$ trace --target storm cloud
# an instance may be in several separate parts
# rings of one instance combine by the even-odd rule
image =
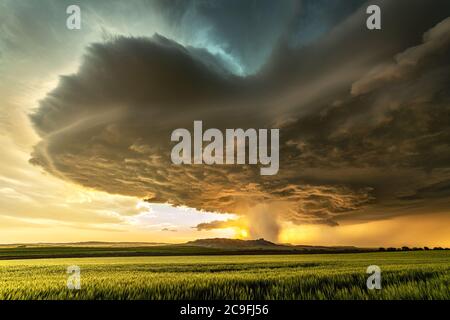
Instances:
[[[450,209],[448,203],[450,180],[450,21],[450,3],[439,0],[423,9],[423,1],[380,1],[384,16],[384,30],[373,33],[365,28],[365,10],[356,2],[332,19],[336,26],[308,41],[300,30],[305,18],[301,4],[277,30],[264,64],[251,74],[243,76],[228,67],[221,56],[206,48],[183,45],[157,34],[150,37],[131,37],[115,36],[104,42],[91,44],[87,49],[80,67],[75,74],[62,76],[57,87],[44,98],[31,118],[41,140],[35,147],[30,161],[57,176],[91,188],[117,194],[137,196],[153,203],[166,203],[208,211],[239,214],[242,218],[269,221],[259,225],[253,234],[276,239],[280,221],[336,225],[342,220],[369,220],[410,213],[426,214]],[[202,120],[206,128],[280,128],[280,170],[276,176],[260,176],[258,166],[206,165],[173,165],[170,160],[170,133],[177,128],[192,128],[193,120]],[[225,32],[216,34],[219,39],[229,39],[231,51],[243,64],[255,48],[238,49],[241,41]],[[218,228],[233,225],[234,221],[214,222],[200,225],[198,229]],[[187,8],[177,8],[185,14],[172,12],[172,16],[185,17]],[[218,17],[214,19],[220,26],[226,23]]]

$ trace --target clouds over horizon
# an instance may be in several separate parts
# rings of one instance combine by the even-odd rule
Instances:
[[[159,34],[149,38],[116,36],[105,42],[90,44],[76,74],[62,76],[57,87],[43,99],[31,119],[41,139],[33,151],[31,162],[57,176],[97,190],[143,198],[155,203],[168,203],[212,212],[235,213],[254,222],[260,217],[269,222],[254,230],[253,235],[276,237],[280,222],[336,225],[341,221],[373,220],[416,212],[423,214],[450,210],[450,205],[444,201],[450,196],[450,92],[450,17],[450,3],[438,0],[433,7],[422,8],[421,1],[395,3],[380,1],[385,13],[384,30],[374,34],[364,28],[365,14],[363,8],[347,14],[336,27],[299,46],[291,43],[299,29],[289,27],[275,36],[266,62],[257,73],[243,77],[233,72],[220,57],[206,48],[182,45]],[[170,163],[170,133],[177,128],[192,128],[193,120],[202,120],[206,128],[280,128],[280,172],[274,176],[260,176],[258,166],[175,166]],[[198,225],[203,229],[234,225],[232,221]],[[405,6],[409,6],[408,17],[400,18]],[[254,47],[241,52],[251,53]]]

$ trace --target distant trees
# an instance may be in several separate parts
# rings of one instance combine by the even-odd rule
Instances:
[[[382,247],[378,248],[378,251],[381,252],[386,252],[405,251],[421,251],[426,250],[424,251],[435,250],[450,250],[450,248],[436,247],[432,248],[432,249],[426,246],[422,248],[423,247],[415,247],[411,248],[407,246],[403,246],[400,248],[390,247],[386,248]]]

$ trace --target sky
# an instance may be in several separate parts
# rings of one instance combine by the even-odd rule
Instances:
[[[318,245],[391,246],[450,246],[450,3],[445,0],[345,1],[332,0],[276,1],[62,1],[0,0],[0,243],[102,241],[140,241],[172,243],[212,237],[263,238],[276,242]],[[170,162],[171,132],[177,128],[192,128],[193,120],[201,120],[207,128],[280,128],[280,170],[275,176],[260,176],[258,166],[208,165],[175,165]],[[382,11],[382,30],[366,29],[367,5],[376,3]],[[81,8],[81,30],[68,30],[66,8],[73,3]]]

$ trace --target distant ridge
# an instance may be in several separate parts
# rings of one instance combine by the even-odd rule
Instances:
[[[203,239],[198,239],[182,243],[175,244],[152,242],[118,242],[96,241],[67,242],[63,243],[38,242],[36,243],[20,243],[0,244],[0,248],[7,248],[14,247],[19,248],[50,247],[72,247],[76,248],[91,247],[112,248],[163,247],[194,247],[237,251],[242,250],[263,250],[302,251],[313,251],[317,250],[324,251],[348,251],[373,250],[371,249],[366,249],[350,246],[320,246],[304,245],[278,244],[262,238],[251,240],[224,238],[207,238]]]
[[[165,245],[168,243],[148,242],[118,242],[96,241],[83,241],[79,242],[63,242],[59,243],[55,242],[47,242],[25,243],[20,243],[0,244],[0,247],[59,247],[57,246],[68,247],[131,247],[152,246],[156,246]]]
[[[282,247],[286,247],[283,245],[279,245],[261,238],[260,239],[252,240],[233,239],[225,238],[210,238],[208,239],[199,239],[185,243],[185,245],[194,246],[208,247],[215,248],[263,248],[268,249],[266,248],[275,247],[277,248]]]
[[[195,246],[213,248],[241,250],[250,249],[278,250],[295,251],[314,251],[318,250],[323,251],[347,251],[374,250],[365,248],[365,249],[352,246],[321,246],[303,245],[281,244],[277,244],[262,238],[254,240],[233,239],[225,238],[209,238],[205,239],[199,239],[185,243],[186,246]]]

